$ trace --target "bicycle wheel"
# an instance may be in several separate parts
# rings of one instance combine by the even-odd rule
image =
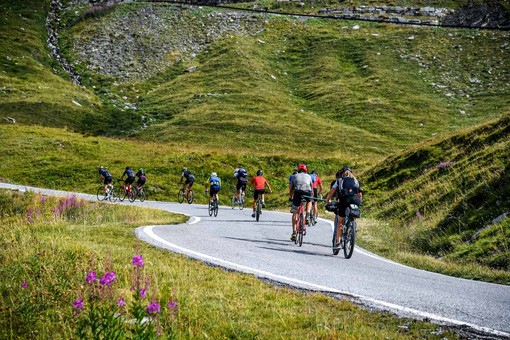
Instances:
[[[126,197],[126,193],[123,187],[119,187],[115,192],[117,197],[120,202],[124,201],[124,200]]]
[[[108,198],[108,194],[104,191],[104,187],[101,186],[97,191],[97,197],[98,201],[104,201]]]
[[[218,209],[219,209],[218,205],[218,201],[215,197],[213,201],[214,212],[214,216],[217,217],[218,213]]]
[[[241,192],[239,198],[239,209],[242,210],[244,209],[245,205],[245,196],[244,192]]]
[[[132,188],[131,191],[128,192],[128,198],[130,202],[134,202],[135,201],[137,196],[138,196],[138,191],[136,187],[136,186]]]
[[[146,195],[144,190],[143,187],[142,188],[141,187],[139,191],[138,189],[138,195],[141,202],[144,202],[146,198]]]
[[[109,191],[108,198],[110,202],[116,202],[118,198],[118,195],[116,193],[114,188],[113,187],[109,189]]]
[[[258,222],[260,218],[261,210],[261,205],[260,200],[257,201],[256,216],[256,221]]]
[[[301,212],[299,217],[297,229],[297,244],[301,247],[302,245],[304,233],[305,224],[304,223],[304,217],[302,212]]]
[[[332,245],[333,255],[338,255],[340,250],[336,241],[337,240],[338,224],[338,215],[335,215],[335,218],[333,230],[333,234]]]
[[[192,204],[193,203],[194,195],[193,196],[193,192],[190,188],[189,194],[188,192],[187,200],[188,204]]]
[[[184,190],[182,189],[180,189],[178,193],[178,197],[177,198],[179,203],[183,203],[184,199]]]
[[[209,202],[208,206],[208,210],[209,216],[212,216],[214,208],[213,205],[213,203]]]
[[[346,259],[348,259],[352,256],[355,244],[356,230],[356,224],[355,220],[351,219],[353,220],[349,220],[347,224],[346,229],[344,236],[344,255]]]

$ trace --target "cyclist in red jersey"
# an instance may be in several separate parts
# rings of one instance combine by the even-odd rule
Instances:
[[[257,171],[257,176],[253,178],[250,184],[249,188],[254,188],[254,195],[253,212],[252,217],[255,217],[256,205],[259,198],[260,196],[262,205],[264,208],[265,206],[264,198],[265,190],[266,185],[268,189],[271,194],[272,190],[269,184],[265,178],[263,177],[263,173],[262,169]]]
[[[318,217],[318,199],[319,195],[322,195],[323,189],[322,181],[318,175],[317,171],[313,170],[311,175],[312,179],[313,197],[314,197],[313,204],[313,214],[316,221]]]

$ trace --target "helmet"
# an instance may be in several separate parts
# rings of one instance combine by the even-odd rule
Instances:
[[[308,170],[305,164],[300,164],[297,169],[298,169],[298,173],[299,172],[303,171],[307,173],[308,171]]]
[[[217,177],[217,173],[216,172],[212,172],[211,175],[211,177]]]
[[[182,171],[187,171],[187,167],[183,167]]]
[[[317,170],[313,170],[312,173],[312,174],[316,174],[317,176]]]
[[[130,166],[125,166],[127,167],[124,169],[128,170],[132,168]]]
[[[143,172],[144,171],[143,168],[139,168],[138,170],[139,172]]]
[[[263,171],[262,170],[258,170],[257,172],[257,176],[262,176],[263,175]]]
[[[99,165],[98,170],[104,169],[104,167],[102,166],[100,166]]]
[[[340,171],[342,176],[346,171],[348,171],[352,172],[352,170],[349,166],[344,166]]]

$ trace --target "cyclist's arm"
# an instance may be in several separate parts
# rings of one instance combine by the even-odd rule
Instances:
[[[336,188],[332,187],[334,188],[331,188],[327,195],[326,199],[326,203],[330,203],[335,192],[336,192]]]
[[[265,184],[268,188],[271,193],[272,191],[272,190],[268,182],[267,181],[266,179]]]

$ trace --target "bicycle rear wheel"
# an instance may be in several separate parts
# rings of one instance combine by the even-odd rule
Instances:
[[[107,193],[104,191],[104,187],[101,186],[97,191],[97,197],[98,201],[105,201],[108,197]]]
[[[130,202],[134,202],[135,201],[137,196],[138,196],[138,190],[135,185],[135,187],[132,188],[130,192],[128,192],[128,198]]]
[[[143,187],[142,188],[141,187],[139,191],[138,189],[138,195],[141,202],[144,202],[146,198],[146,195],[144,190]]]
[[[214,208],[213,205],[215,203],[209,202],[208,207],[208,212],[209,216],[212,216]]]
[[[239,209],[242,210],[244,209],[245,205],[245,196],[244,192],[241,192],[239,198]]]
[[[116,195],[119,201],[122,202],[123,202],[127,195],[126,192],[123,187],[119,187],[116,192]]]
[[[333,230],[333,234],[332,245],[333,255],[338,255],[340,250],[336,241],[337,240],[338,226],[338,215],[335,215],[334,226]]]
[[[215,198],[213,202],[214,208],[214,216],[217,217],[218,213],[218,208],[219,210],[218,204],[218,200]]]
[[[193,196],[193,192],[190,188],[189,194],[188,192],[187,200],[188,204],[192,204],[193,202],[194,194]]]
[[[184,190],[182,189],[180,189],[178,193],[178,197],[177,198],[179,203],[183,203],[184,199]]]
[[[299,217],[297,229],[297,244],[301,247],[302,245],[304,233],[304,228],[305,226],[304,221],[304,217],[302,212]]]
[[[261,205],[260,201],[257,202],[256,215],[256,221],[258,222],[260,217],[261,211]]]
[[[344,236],[344,255],[346,259],[348,259],[352,256],[355,244],[356,230],[356,224],[355,220],[351,219],[352,220],[349,220],[347,224],[346,229]]]

